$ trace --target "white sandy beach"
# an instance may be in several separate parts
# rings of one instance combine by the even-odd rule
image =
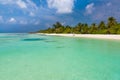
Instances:
[[[46,34],[44,35],[56,36],[60,36],[71,37],[75,37],[86,38],[90,38],[103,39],[107,39],[116,40],[120,40],[120,35],[109,35],[103,34],[105,35],[97,34]],[[43,34],[45,33],[41,33],[39,34]]]

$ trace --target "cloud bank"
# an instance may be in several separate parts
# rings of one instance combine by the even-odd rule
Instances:
[[[56,9],[57,11],[57,13],[71,13],[73,9],[74,5],[74,2],[76,1],[72,0],[47,0],[48,6],[50,8]]]
[[[92,14],[92,13],[95,8],[94,7],[94,3],[91,3],[87,5],[86,8],[86,13],[88,14]]]

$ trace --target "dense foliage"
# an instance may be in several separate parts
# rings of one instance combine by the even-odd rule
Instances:
[[[89,26],[89,25],[85,23],[86,24],[80,23],[79,22],[76,26],[72,27],[68,25],[66,26],[62,25],[60,22],[56,22],[56,24],[54,24],[52,28],[49,28],[45,30],[41,30],[37,32],[44,33],[68,33],[83,34],[120,34],[120,23],[118,23],[114,17],[109,17],[108,20],[107,24],[103,21],[101,21],[98,25],[94,23]]]

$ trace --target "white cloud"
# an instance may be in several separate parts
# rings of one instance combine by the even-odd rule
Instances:
[[[36,4],[34,3],[30,0],[0,0],[0,4],[7,5],[13,5],[14,7],[18,6],[19,8],[30,12],[32,10],[36,10],[37,8]]]
[[[108,1],[107,6],[111,6],[112,4],[113,3],[109,2]]]
[[[21,20],[20,19],[19,24],[25,25],[28,24],[28,21],[26,20]]]
[[[37,21],[33,24],[38,25],[41,23],[38,21]]]
[[[23,13],[28,15],[32,17],[36,15],[35,14],[38,12],[38,8],[35,3],[30,0],[0,0],[0,4],[6,5],[6,6],[10,5],[11,9],[11,11],[13,11],[12,6],[17,8],[21,10],[22,10]]]
[[[3,21],[3,16],[0,16],[0,23],[4,22]]]
[[[94,7],[94,3],[91,3],[87,5],[86,8],[86,13],[88,14],[92,14],[94,9],[96,9]]]
[[[10,0],[0,0],[0,4],[14,4],[15,2],[16,1]]]
[[[71,13],[73,9],[74,5],[74,1],[76,0],[47,0],[48,6],[50,8],[57,9],[57,13]]]
[[[14,5],[15,6],[16,5],[20,8],[27,8],[27,3],[26,5],[25,1],[21,0],[0,0],[0,4],[7,5]]]
[[[19,0],[15,3],[21,8],[27,8],[27,6],[25,2],[21,0]]]
[[[16,19],[14,18],[10,18],[9,21],[11,23],[15,23],[16,21]]]
[[[26,0],[26,3],[29,9],[32,10],[32,9],[37,10],[38,8],[35,3],[30,0]]]
[[[21,8],[27,8],[27,4],[22,0],[0,0],[0,4],[5,4],[3,5],[11,4],[15,4],[14,7],[16,5],[20,7]]]
[[[31,11],[29,15],[32,17],[36,15],[32,12]]]

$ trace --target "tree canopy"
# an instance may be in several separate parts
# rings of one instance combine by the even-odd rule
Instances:
[[[61,24],[60,22],[55,22],[57,23],[53,24],[53,27],[51,27],[45,30],[41,30],[37,32],[42,33],[68,33],[83,34],[120,34],[120,23],[118,23],[114,17],[109,17],[107,23],[106,23],[103,21],[102,20],[99,24],[93,23],[90,25],[89,25],[86,23],[79,23],[75,26],[66,25],[66,26]]]

